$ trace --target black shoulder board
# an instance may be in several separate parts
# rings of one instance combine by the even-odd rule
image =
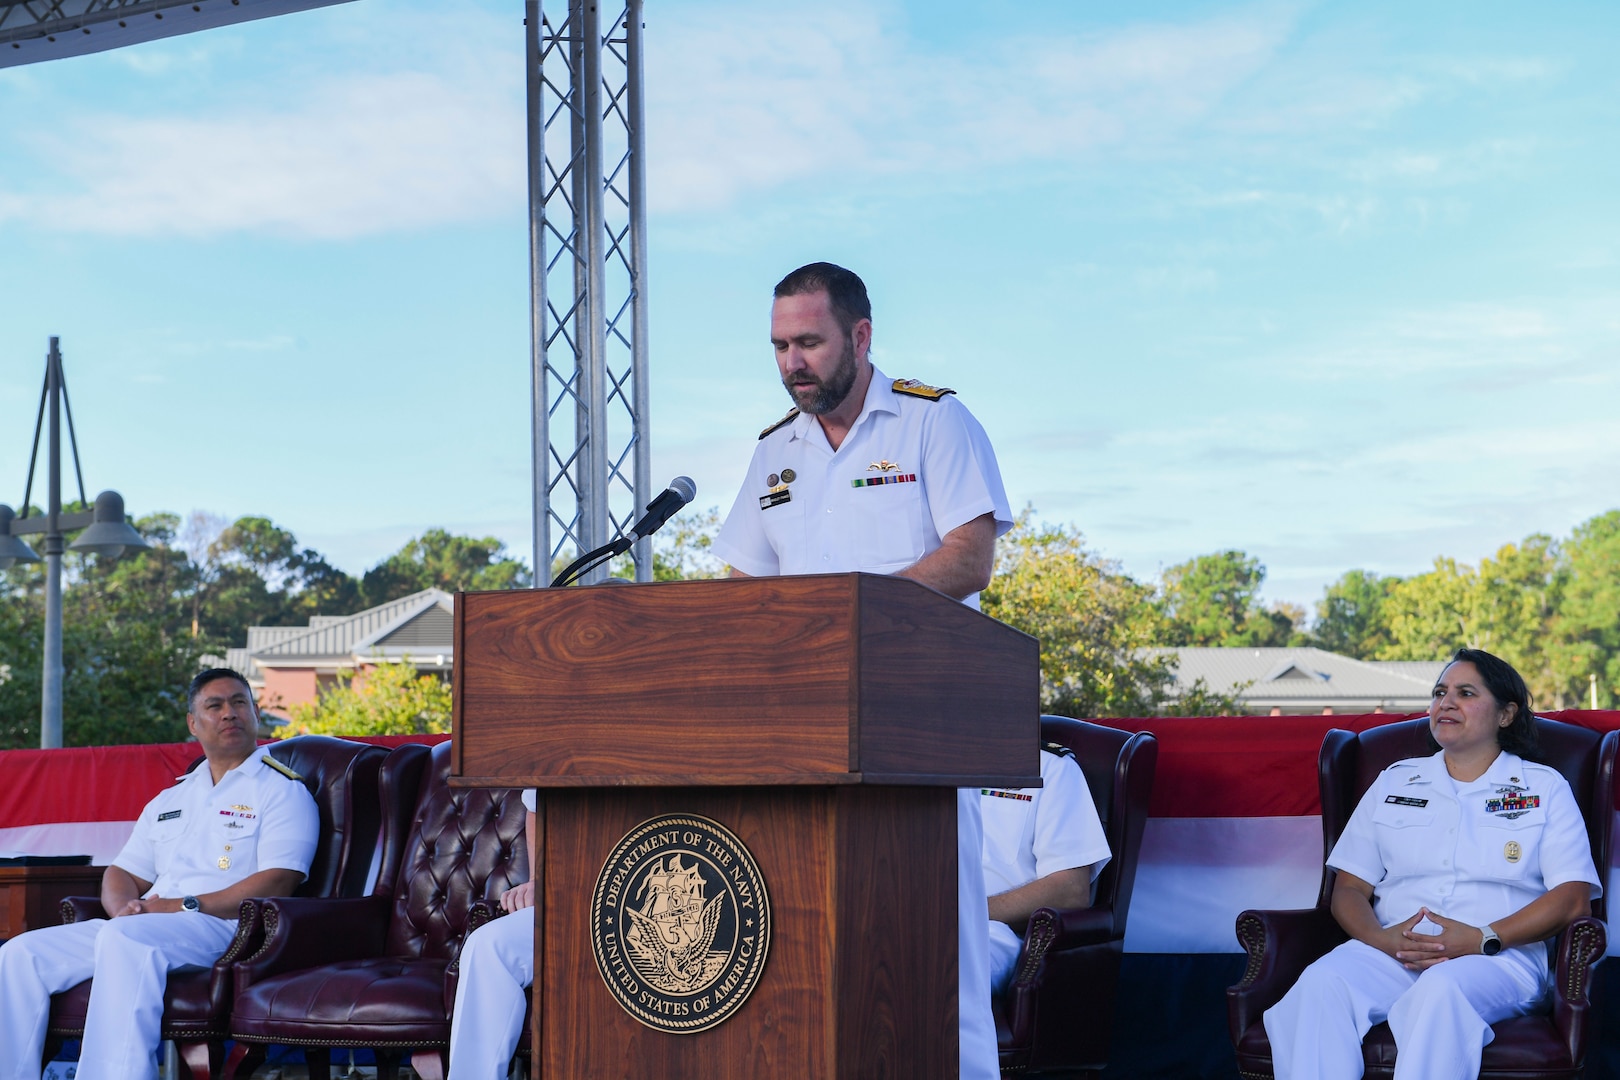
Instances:
[[[895,379],[892,384],[893,393],[910,395],[932,401],[937,401],[948,395],[953,395],[955,391],[949,388],[938,388],[924,384],[914,379]]]
[[[303,781],[302,777],[289,767],[272,756],[267,754],[262,758],[266,766],[292,780]]]
[[[766,428],[760,433],[759,438],[761,440],[788,423],[792,422],[800,413],[799,408],[794,408],[787,413],[784,417]]]
[[[1076,758],[1074,752],[1067,746],[1059,742],[1051,741],[1043,741],[1041,749],[1057,756],[1066,756],[1072,758]]]

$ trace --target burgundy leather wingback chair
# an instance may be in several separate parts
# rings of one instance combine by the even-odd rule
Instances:
[[[235,1076],[254,1057],[253,1048],[274,1044],[303,1047],[312,1080],[327,1080],[332,1047],[371,1047],[377,1055],[379,1080],[393,1080],[405,1051],[412,1051],[412,1065],[428,1080],[443,1075],[451,1025],[445,995],[447,966],[458,957],[473,905],[529,878],[521,790],[451,788],[448,784],[451,745],[444,742],[431,750],[395,877],[381,879],[371,895],[360,899],[268,899],[261,904],[265,943],[255,955],[237,964],[230,1031],[238,1046],[227,1066],[226,1077]]]
[[[1271,1051],[1262,1021],[1263,1012],[1282,998],[1309,964],[1347,939],[1328,909],[1336,873],[1325,865],[1317,902],[1312,909],[1244,911],[1237,919],[1236,934],[1249,955],[1243,981],[1227,990],[1229,1025],[1241,1074],[1250,1080],[1273,1077]],[[1550,1012],[1505,1020],[1493,1025],[1495,1039],[1483,1049],[1481,1078],[1572,1080],[1583,1072],[1592,970],[1606,949],[1605,899],[1593,900],[1592,916],[1578,919],[1558,937],[1553,953],[1554,975]],[[1358,802],[1382,770],[1399,759],[1429,755],[1427,717],[1375,727],[1359,734],[1337,729],[1327,732],[1318,758],[1325,858],[1339,838]],[[1586,820],[1593,857],[1601,876],[1607,873],[1610,856],[1610,829],[1614,811],[1614,772],[1620,732],[1600,734],[1589,729],[1537,717],[1538,760],[1555,768],[1566,778]],[[1363,1040],[1366,1078],[1392,1078],[1396,1049],[1388,1024],[1379,1024]]]
[[[306,735],[274,744],[269,753],[300,775],[316,801],[319,813],[320,833],[310,872],[296,894],[312,896],[361,895],[371,866],[379,832],[379,769],[388,752],[380,747],[319,735]],[[175,1041],[195,1080],[217,1076],[222,1065],[232,987],[231,966],[259,944],[258,902],[250,899],[242,904],[236,934],[223,956],[208,970],[175,972],[167,979],[161,1037]],[[93,980],[88,980],[52,997],[47,1032],[45,1061],[52,1060],[64,1040],[81,1038]],[[106,917],[98,897],[73,897],[62,901],[63,922]]]
[[[1095,882],[1092,906],[1073,910],[1037,909],[1030,918],[1014,974],[1005,994],[993,1003],[1003,1073],[1034,1073],[1050,1070],[1094,1076],[1107,1065],[1124,935],[1156,767],[1157,741],[1150,732],[1131,733],[1049,714],[1041,718],[1042,741],[1058,742],[1073,750],[1095,801],[1112,857]]]

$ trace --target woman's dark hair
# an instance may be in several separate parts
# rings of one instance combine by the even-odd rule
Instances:
[[[1533,758],[1537,750],[1536,726],[1531,705],[1531,694],[1524,680],[1512,665],[1483,649],[1458,648],[1447,664],[1447,668],[1458,662],[1470,662],[1479,673],[1484,686],[1499,707],[1504,708],[1510,703],[1517,706],[1513,719],[1507,726],[1498,730],[1498,742],[1501,749],[1526,759]]]

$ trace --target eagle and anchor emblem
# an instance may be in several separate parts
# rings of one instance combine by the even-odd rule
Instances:
[[[707,981],[726,960],[726,953],[711,948],[726,899],[724,894],[705,898],[706,884],[696,864],[685,868],[680,852],[669,857],[667,869],[661,866],[662,858],[654,859],[654,869],[644,877],[635,897],[642,901],[641,908],[627,907],[625,911],[634,924],[625,936],[634,959],[649,984],[670,993],[686,992]]]
[[[771,930],[769,900],[757,865],[746,847],[720,823],[694,815],[662,815],[641,823],[624,836],[608,856],[597,879],[591,906],[593,952],[605,984],[619,1005],[643,1024],[670,1033],[694,1033],[718,1025],[740,1008],[761,977],[769,947]]]

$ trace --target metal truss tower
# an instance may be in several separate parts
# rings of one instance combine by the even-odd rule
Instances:
[[[526,0],[528,135],[531,267],[533,535],[536,584],[546,583],[553,560],[599,547],[620,534],[651,499],[648,424],[645,172],[642,70],[642,0],[599,9],[595,0]],[[642,538],[633,549],[637,581],[652,579],[651,541]],[[586,576],[587,583],[607,576],[605,566]]]

